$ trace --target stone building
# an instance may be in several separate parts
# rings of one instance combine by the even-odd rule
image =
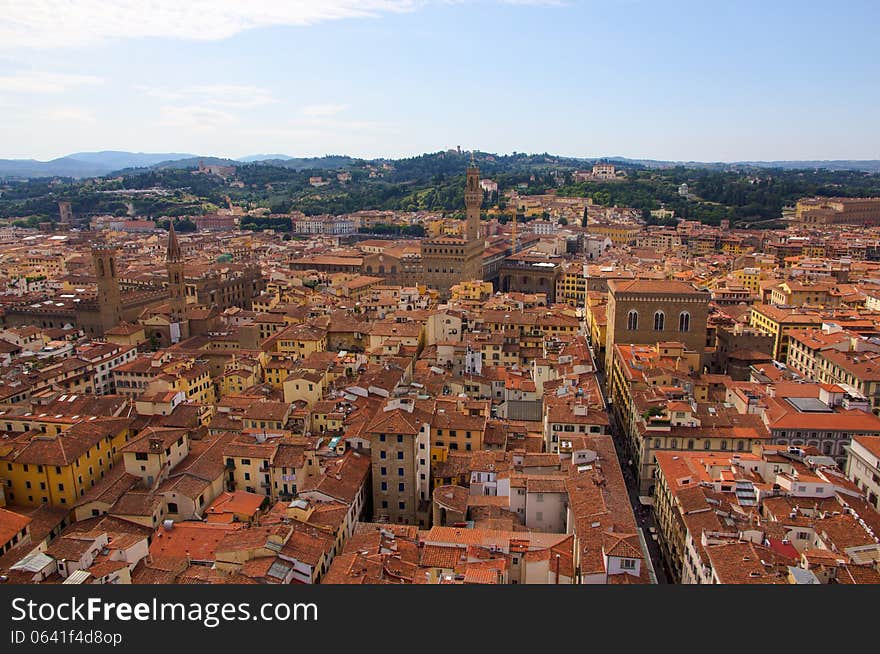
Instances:
[[[708,310],[710,294],[707,290],[698,290],[689,284],[673,281],[637,280],[608,280],[609,298],[607,309],[606,348],[606,370],[611,370],[614,344],[636,344],[647,345],[659,342],[676,342],[684,344],[687,349],[703,353],[706,347]]]
[[[506,258],[500,266],[498,288],[502,292],[543,293],[547,295],[547,303],[552,305],[556,300],[556,294],[557,284],[564,270],[564,261],[561,257],[530,251],[526,251]]]
[[[460,282],[480,279],[482,275],[482,264],[484,245],[480,232],[480,207],[482,203],[482,193],[479,170],[472,161],[466,172],[466,182],[465,193],[466,221],[463,237],[453,236],[441,236],[423,241],[421,247],[421,256],[423,269],[422,280],[429,286],[439,290],[441,298],[448,298],[450,288]]]

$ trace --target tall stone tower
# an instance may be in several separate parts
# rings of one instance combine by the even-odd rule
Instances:
[[[480,236],[480,209],[482,202],[482,191],[480,185],[480,173],[473,161],[468,167],[466,173],[466,186],[464,194],[466,213],[466,223],[465,236],[468,241],[478,240]]]
[[[172,221],[169,227],[169,232],[166,255],[166,266],[168,277],[169,303],[171,320],[178,325],[180,331],[178,339],[174,339],[175,335],[172,331],[172,341],[188,337],[188,322],[186,318],[186,289],[182,254]]]
[[[59,229],[66,229],[70,227],[73,221],[73,217],[71,205],[71,202],[67,201],[58,201],[59,213]]]
[[[466,185],[464,195],[466,211],[465,240],[465,250],[464,263],[461,277],[462,281],[478,280],[482,278],[482,260],[484,248],[484,243],[480,231],[480,209],[483,197],[480,181],[480,172],[473,159],[473,155],[466,172]]]
[[[96,326],[102,334],[118,324],[122,318],[120,290],[116,266],[116,248],[108,246],[93,246],[91,252],[94,271],[97,278],[99,324]]]

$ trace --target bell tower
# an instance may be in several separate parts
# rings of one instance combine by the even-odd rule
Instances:
[[[480,172],[473,159],[473,154],[472,159],[466,171],[466,186],[464,195],[466,211],[466,220],[465,237],[467,241],[477,241],[480,237],[480,209],[483,197],[482,190],[480,186]]]
[[[464,260],[461,269],[460,281],[466,281],[480,280],[483,276],[483,255],[485,243],[480,232],[480,211],[483,195],[480,183],[480,171],[476,165],[472,152],[470,164],[466,171],[466,184],[464,194],[466,213],[466,220],[464,236]]]
[[[120,290],[116,266],[116,251],[114,247],[97,245],[92,247],[91,251],[94,273],[97,279],[97,298],[100,328],[102,334],[117,325],[122,320]]]
[[[184,274],[183,259],[181,250],[172,221],[170,225],[166,255],[166,266],[168,277],[169,305],[171,321],[179,325],[181,338],[187,338],[188,326],[186,318],[186,288]]]

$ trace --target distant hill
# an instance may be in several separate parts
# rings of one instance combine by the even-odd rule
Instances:
[[[185,158],[176,158],[152,164],[148,168],[155,169],[184,168],[197,168],[200,162],[209,165],[240,166],[249,165],[282,167],[297,171],[306,169],[329,170],[347,167],[359,163],[359,160],[346,156],[337,155],[309,158],[296,158],[285,155],[265,155],[269,157],[281,157],[279,158],[257,158],[263,155],[255,155],[234,160],[225,158],[201,156],[184,155]],[[132,168],[126,168],[115,172],[128,172]]]
[[[236,160],[182,153],[136,153],[120,151],[101,151],[97,152],[80,152],[49,161],[40,161],[32,159],[0,159],[0,178],[70,177],[75,178],[102,176],[121,171],[150,168],[157,169],[197,167],[200,160],[207,164],[236,165],[263,165],[287,168],[298,171],[307,169],[330,170],[364,164],[367,160],[341,155],[329,155],[321,157],[293,157],[282,154],[259,154],[246,156]],[[534,166],[542,161],[549,165],[563,165],[582,166],[600,160],[627,166],[654,168],[669,168],[678,166],[719,171],[768,168],[842,171],[853,170],[880,174],[880,160],[808,160],[798,161],[684,162],[628,158],[620,156],[573,158],[548,155],[491,155],[482,152],[482,163],[491,174],[494,162],[524,161]],[[397,168],[407,169],[424,165],[430,167],[446,164],[457,165],[458,157],[441,152],[388,161]]]
[[[25,178],[60,176],[78,178],[105,175],[120,169],[149,167],[164,162],[194,157],[196,155],[176,153],[135,153],[116,151],[103,151],[99,152],[81,152],[48,161],[5,159],[0,160],[0,177]]]
[[[852,170],[875,173],[880,172],[880,160],[793,160],[759,161],[715,162],[681,161],[671,161],[644,159],[634,159],[616,156],[600,158],[604,161],[626,165],[637,165],[649,168],[667,168],[679,166],[690,168],[702,168],[716,170],[726,170],[748,168],[775,168],[791,170],[823,169],[833,171],[841,171]]]
[[[148,167],[153,169],[186,168],[197,168],[201,162],[206,165],[214,165],[233,166],[242,163],[235,160],[216,157],[194,156],[190,155],[185,158],[166,160],[154,164]]]
[[[315,169],[333,169],[342,168],[357,164],[360,160],[348,156],[340,155],[330,155],[321,157],[303,158],[286,157],[282,159],[266,159],[258,162],[263,164],[279,166],[296,170]]]
[[[293,157],[281,154],[257,154],[238,158],[237,161],[245,163],[261,162],[270,160],[275,161],[284,161],[293,159]]]
[[[31,159],[27,160],[0,160],[0,177],[16,178],[56,177],[56,176],[77,178],[104,175],[112,170],[103,166],[66,157],[44,162]]]

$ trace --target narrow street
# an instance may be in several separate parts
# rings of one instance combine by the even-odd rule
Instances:
[[[630,501],[637,524],[642,530],[652,564],[659,584],[664,584],[668,583],[658,543],[655,539],[653,511],[650,506],[643,506],[639,499],[639,489],[638,478],[633,466],[629,464],[629,457],[626,451],[623,432],[619,426],[605,394],[605,375],[601,372],[597,372],[597,377],[602,395],[607,409],[611,428],[611,432],[621,469],[626,483]]]

